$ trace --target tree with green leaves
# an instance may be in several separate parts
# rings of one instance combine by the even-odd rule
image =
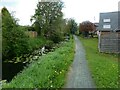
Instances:
[[[5,8],[2,8],[2,51],[3,57],[2,55],[3,60],[8,59],[12,59],[14,57],[20,56],[22,54],[26,53],[28,50],[28,45],[27,40],[28,42],[27,38],[28,39],[24,32],[22,31],[17,23],[16,19],[12,16],[11,15],[7,9],[8,8],[3,7]]]
[[[63,2],[59,1],[60,2],[39,2],[37,5],[37,10],[36,8],[34,16],[32,16],[31,21],[35,20],[34,21],[33,25],[35,29],[38,33],[38,35],[45,36],[47,38],[53,39],[55,37],[60,37],[55,35],[59,35],[61,33],[59,33],[61,28],[61,24],[63,19],[63,15],[62,10],[63,6]]]
[[[68,27],[68,29],[69,29],[71,34],[75,34],[76,33],[78,28],[77,24],[74,19],[70,18],[67,23]]]

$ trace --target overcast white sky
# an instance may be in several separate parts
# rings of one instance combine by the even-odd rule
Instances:
[[[99,22],[99,13],[104,12],[108,12],[117,11],[118,9],[118,3],[120,0],[61,0],[64,2],[65,6],[63,10],[64,14],[64,18],[73,18],[79,23],[83,21],[88,20],[92,22]],[[34,15],[35,10],[38,0],[0,0],[0,8],[4,7],[3,6],[7,7],[7,8],[10,12],[15,11],[16,13],[15,12],[15,17],[19,19],[19,24],[24,25],[28,25],[32,24],[30,22],[30,18],[33,14]]]

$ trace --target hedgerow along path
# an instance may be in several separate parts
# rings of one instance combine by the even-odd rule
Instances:
[[[85,55],[85,51],[80,41],[77,37],[78,36],[74,36],[76,47],[74,60],[70,68],[70,71],[68,73],[65,86],[63,87],[66,88],[95,88],[95,85],[90,73],[87,63]]]

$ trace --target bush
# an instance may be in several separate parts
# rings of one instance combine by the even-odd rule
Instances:
[[[48,40],[44,39],[46,38],[40,37],[36,37],[38,38],[29,38],[28,42],[29,44],[28,48],[29,46],[29,52],[30,52],[36,49],[41,48],[46,45],[52,47],[53,43],[52,41]]]
[[[51,35],[50,38],[54,43],[57,43],[63,40],[62,38],[63,37],[59,35],[61,34],[55,33]]]
[[[3,53],[2,51],[3,55],[3,59],[9,59],[7,58],[12,59],[13,57],[20,56],[22,54],[23,54],[27,53],[29,49],[28,46],[28,38],[29,37],[25,36],[24,32],[15,27],[10,30],[12,31],[6,32],[8,31],[4,32],[3,33],[3,44],[2,42],[3,46]]]
[[[2,50],[3,56],[3,60],[7,59],[11,59],[16,56],[20,56],[20,55],[25,53],[28,52],[28,38],[20,28],[17,23],[18,22],[14,19],[13,15],[12,17],[11,15],[5,7],[2,9],[2,38],[3,42],[2,44],[3,48]]]

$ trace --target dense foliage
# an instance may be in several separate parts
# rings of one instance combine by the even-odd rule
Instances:
[[[67,22],[67,25],[68,29],[71,34],[75,34],[76,33],[78,29],[77,24],[74,19],[70,18]]]
[[[0,58],[2,58],[2,31],[0,31]]]
[[[3,56],[3,60],[6,59],[11,59],[16,56],[18,56],[27,52],[28,52],[28,39],[26,35],[24,33],[20,28],[17,23],[16,19],[12,16],[11,15],[8,10],[4,7],[2,10],[2,44],[3,48],[2,50]]]
[[[59,1],[61,2],[39,2],[37,5],[37,10],[36,8],[34,16],[32,16],[31,21],[34,21],[32,26],[22,26],[18,25],[17,21],[18,20],[13,17],[5,7],[2,10],[2,23],[3,39],[2,37],[3,44],[2,42],[3,50],[2,48],[3,56],[3,60],[9,59],[9,60],[15,57],[17,57],[26,53],[28,53],[32,51],[32,50],[41,46],[43,46],[43,44],[47,43],[46,40],[46,38],[49,42],[51,40],[55,43],[57,43],[64,39],[65,32],[66,33],[67,33],[71,32],[71,28],[68,27],[71,27],[66,19],[63,19],[63,15],[62,10],[63,6],[63,2]],[[26,31],[37,31],[38,35],[38,38],[34,40],[29,37],[26,35]],[[44,40],[42,39],[40,38],[44,38]],[[43,40],[44,42],[40,41]],[[40,39],[40,40],[38,39],[39,37]],[[36,41],[37,40],[39,41]]]
[[[63,4],[60,0],[59,2],[39,2],[37,5],[37,10],[36,8],[34,16],[32,16],[31,21],[34,21],[33,25],[35,29],[38,33],[39,36],[44,36],[49,39],[50,39],[56,43],[57,42],[61,41],[62,37],[61,38],[62,34],[62,31],[63,27],[62,29],[63,25],[62,27],[63,19],[63,14],[62,12]]]

